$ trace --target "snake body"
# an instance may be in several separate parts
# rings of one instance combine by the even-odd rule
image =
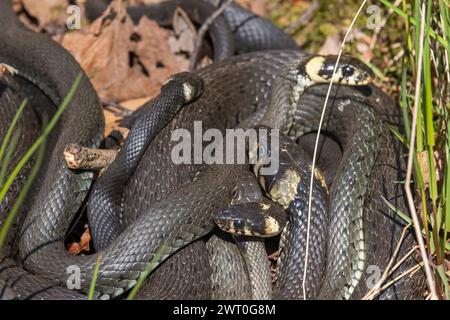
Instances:
[[[380,109],[380,101],[372,98],[368,99],[364,94],[344,95],[345,89],[339,98],[335,98],[326,115],[324,130],[332,137],[339,137],[339,142],[343,151],[342,159],[338,163],[337,172],[330,190],[330,227],[327,248],[327,265],[323,284],[319,298],[355,298],[362,297],[373,283],[370,270],[384,271],[399,241],[401,232],[405,224],[388,206],[383,198],[396,207],[406,211],[402,185],[395,182],[403,180],[402,146],[390,134],[375,111]],[[297,109],[292,127],[288,130],[299,135],[305,132],[315,131],[318,125],[321,111],[314,107],[315,103],[323,100],[325,94],[306,94],[301,108]],[[423,291],[424,281],[423,273],[419,271],[412,276],[403,278],[379,296],[383,299],[391,299],[395,298],[408,299],[420,298]],[[414,245],[413,236],[410,232],[402,242],[397,260],[403,257]],[[417,257],[412,255],[390,279],[417,264]],[[387,106],[394,106],[388,103],[381,111]]]
[[[11,30],[11,34],[14,33],[19,39],[23,35],[25,41],[30,38],[34,38],[31,43],[35,43],[40,42],[41,45],[33,47],[33,49],[42,49],[44,59],[48,57],[50,62],[53,60],[55,64],[68,65],[68,69],[63,72],[69,76],[75,73],[71,70],[75,69],[78,73],[81,71],[78,66],[73,68],[74,62],[65,52],[61,54],[61,48],[53,49],[56,45],[41,35],[36,35],[30,32],[27,32],[17,21],[10,10],[8,2],[2,4],[2,12],[1,19],[3,25]],[[60,88],[53,90],[52,86],[56,81],[60,82],[59,77],[54,74],[49,74],[44,70],[48,67],[56,72],[59,71],[57,67],[48,66],[48,63],[44,63],[41,69],[36,71],[32,68],[24,67],[23,70],[19,69],[20,74],[34,83],[39,84],[41,90],[50,96],[55,104],[61,102],[58,96],[64,96],[63,90],[58,91]],[[220,18],[215,21],[215,27],[210,28],[213,34],[218,34],[217,40],[218,38],[217,47],[221,49],[217,51],[216,59],[220,60],[229,55],[226,49],[222,43],[229,43],[229,41],[220,41],[220,39],[227,39],[226,25],[225,27],[220,23],[221,19]],[[78,112],[88,119],[97,123],[96,125],[99,131],[101,131],[101,119],[98,115],[93,116],[93,111],[84,112],[83,109],[86,103],[81,103]],[[71,126],[68,126],[64,121],[62,127],[67,127],[68,136],[73,129],[73,127],[84,122],[83,117],[79,117],[79,122],[75,121],[71,121]],[[3,38],[5,44],[7,44],[9,48],[5,45],[5,50],[10,49],[10,52],[15,52],[15,47],[9,45],[8,42],[11,41],[7,38]],[[10,65],[18,67],[17,65],[23,62],[27,63],[27,59],[20,59],[20,57]],[[202,10],[196,19],[201,19],[205,19],[205,14],[211,11]],[[92,90],[86,90],[87,101],[90,96],[96,95]],[[90,121],[87,121],[87,128],[80,128],[87,134],[89,134],[89,127]],[[2,58],[2,62],[9,62],[8,58],[12,57],[5,54]],[[83,188],[86,189],[89,184],[89,178],[85,177],[86,181]],[[18,52],[23,51],[29,51],[25,46],[18,50]],[[60,145],[64,144],[64,139],[60,139]],[[70,81],[66,81],[65,86],[70,85]],[[156,270],[160,273],[164,274],[164,270]],[[32,59],[28,56],[28,63],[30,63]],[[30,132],[30,126],[29,125],[26,132]],[[80,193],[79,198],[82,199],[82,193]],[[82,85],[86,82],[83,78]],[[44,49],[46,46],[49,50],[47,51]],[[69,190],[73,187],[69,184]],[[220,33],[214,32],[219,29]],[[185,5],[186,10],[190,8]],[[64,167],[61,170],[67,171]],[[187,0],[184,4],[189,4]],[[38,61],[34,56],[34,61]],[[3,118],[2,120],[7,120],[7,118]],[[199,277],[201,278],[201,273],[199,273]],[[69,111],[75,114],[76,112]],[[52,51],[53,55],[49,53]],[[73,108],[69,108],[71,111]],[[4,125],[2,128],[6,128]],[[200,20],[196,22],[201,22]],[[22,86],[23,88],[27,86]]]
[[[290,218],[282,233],[279,248],[280,252],[277,264],[276,283],[274,289],[275,299],[303,299],[303,288],[307,299],[317,298],[321,287],[325,271],[326,253],[326,246],[316,247],[316,243],[326,243],[327,235],[329,229],[328,196],[326,192],[326,185],[320,179],[314,178],[311,212],[312,216],[309,239],[310,246],[308,251],[309,255],[309,262],[306,271],[307,276],[304,289],[303,285],[303,277],[305,269],[304,260],[307,252],[306,247],[307,233],[309,184],[311,173],[311,168],[305,152],[286,137],[280,137],[280,145],[279,170],[275,175],[265,176],[260,174],[258,166],[255,166],[255,172],[260,178],[260,183],[271,199],[285,207],[290,214]]]
[[[212,270],[211,274],[212,282],[212,291],[211,298],[215,300],[248,300],[253,298],[249,270],[242,253],[228,234],[215,231],[206,242],[210,264]],[[225,263],[227,261],[230,263]]]
[[[156,267],[179,249],[211,232],[214,227],[212,214],[230,203],[234,189],[247,166],[217,165],[207,168],[193,164],[175,165],[171,160],[172,149],[177,146],[170,133],[175,129],[185,129],[192,135],[194,131],[194,120],[202,121],[203,129],[214,128],[222,131],[244,123],[249,127],[261,123],[280,128],[295,138],[316,128],[324,91],[324,86],[313,87],[300,97],[299,90],[305,87],[305,66],[312,56],[294,51],[269,51],[238,56],[195,72],[205,83],[204,92],[198,100],[181,110],[168,125],[149,143],[123,194],[125,229],[101,253],[102,257],[96,290],[99,297],[116,297],[136,284],[136,280],[150,267]],[[331,198],[337,210],[330,224],[338,229],[332,231],[327,248],[336,249],[335,260],[327,261],[322,297],[341,298],[357,297],[363,289],[363,272],[360,261],[384,264],[393,245],[398,222],[376,196],[383,189],[379,182],[396,174],[398,170],[373,170],[379,161],[390,162],[392,155],[379,119],[368,105],[370,98],[350,89],[343,89],[344,98],[339,92],[337,101],[351,101],[337,107],[342,114],[329,113],[327,129],[341,138],[345,150],[364,150],[365,154],[348,152],[343,158]],[[87,146],[95,146],[100,138],[102,117],[97,97],[87,78],[83,75],[76,97],[64,114],[62,121],[63,130],[57,140],[46,168],[50,174],[43,177],[39,191],[23,226],[19,241],[21,264],[29,271],[65,285],[68,266],[77,265],[81,271],[81,289],[86,292],[91,281],[98,254],[85,257],[71,256],[66,252],[62,241],[75,212],[89,185],[92,174],[72,172],[65,167],[60,157],[66,144],[75,142]],[[66,52],[43,36],[35,35],[21,27],[10,11],[9,2],[0,2],[0,20],[6,22],[0,35],[0,59],[18,70],[21,75],[38,86],[57,106],[68,91],[76,75],[81,72],[78,66]],[[361,120],[359,128],[367,129],[367,135],[361,135],[362,140],[352,140],[356,127],[347,128],[348,119]],[[364,187],[353,181],[355,165],[363,167]],[[355,196],[355,204],[350,215],[341,207],[347,204],[332,199],[346,199]],[[421,285],[421,281],[406,280],[401,282],[408,294]],[[23,52],[40,52],[43,64],[32,63]],[[61,64],[65,67],[66,81],[57,81]],[[314,75],[326,80],[329,70],[317,70]],[[346,105],[358,107],[364,112],[357,112]],[[12,46],[17,39],[22,39],[17,47]],[[343,185],[355,188],[349,192]],[[359,259],[361,253],[365,254],[364,259]],[[26,49],[25,43],[34,49]]]
[[[251,287],[252,299],[257,300],[267,300],[272,299],[272,281],[269,261],[267,257],[264,240],[256,237],[234,235],[234,240],[239,248],[246,261]],[[238,204],[255,205],[258,210],[262,202],[263,198],[259,185],[253,180],[244,175],[242,180],[245,181],[237,186],[237,195],[233,200],[231,205],[234,209]],[[217,223],[216,217],[221,214],[219,212],[215,217],[216,225]],[[246,174],[251,175],[251,173]]]
[[[273,48],[297,48],[295,42],[288,36],[265,19],[257,16],[233,3],[225,9],[225,19],[220,16],[211,24],[209,31],[214,47],[214,61],[218,62],[231,55],[234,51],[243,52]],[[144,15],[157,21],[161,26],[169,26],[172,22],[173,14],[177,5],[185,10],[189,16],[195,23],[202,24],[212,15],[216,8],[212,4],[218,6],[219,2],[211,1],[200,1],[181,0],[177,1],[165,1],[155,4],[130,6],[126,9],[136,24]],[[86,11],[89,19],[95,19],[104,11],[110,1],[91,0],[86,3]],[[113,241],[121,228],[129,222],[116,223],[114,235],[110,237],[107,244]],[[98,215],[99,209],[108,210],[108,205],[94,207],[91,211]],[[176,259],[185,260],[185,256],[178,258],[181,252],[170,258],[171,262]],[[113,215],[111,210],[109,214],[104,215],[103,221],[109,221]],[[140,117],[141,113],[145,113],[145,107],[141,111],[130,117],[136,119]],[[122,125],[131,127],[132,119],[127,119]],[[116,206],[121,204],[121,199],[116,191]],[[105,227],[93,218],[92,225]],[[121,210],[116,210],[114,216],[119,220]],[[213,237],[211,241],[218,244],[222,239]],[[95,235],[93,241],[98,242],[102,235]],[[235,264],[239,264],[240,256],[235,256]],[[224,248],[229,248],[229,244],[221,243]],[[111,183],[110,187],[114,189],[116,184]],[[97,243],[95,247],[100,248],[104,247]],[[234,35],[234,39],[230,39],[230,35]],[[209,259],[217,260],[216,256]],[[106,204],[104,198],[102,204]],[[217,265],[213,270],[218,269]],[[232,32],[228,32],[231,27]],[[98,193],[94,192],[94,196]],[[224,285],[229,287],[232,285]]]
[[[61,211],[76,211],[86,194],[92,180],[92,173],[83,173],[75,174],[70,171],[59,156],[69,142],[77,141],[86,146],[97,146],[102,135],[103,127],[103,117],[100,102],[90,82],[72,56],[46,36],[29,31],[20,23],[12,11],[10,1],[1,1],[0,6],[0,18],[1,22],[0,33],[0,61],[16,69],[19,75],[34,84],[51,99],[54,105],[59,105],[66,96],[77,76],[81,74],[81,79],[76,96],[67,108],[59,124],[64,128],[55,139],[52,149],[48,151],[49,161],[44,164],[43,171],[52,172],[52,179],[42,177],[42,184],[40,190],[36,191],[34,206],[30,206],[30,210],[45,213],[41,218],[48,222],[55,222],[53,213]],[[61,81],[61,67],[64,67],[65,81]]]
[[[170,173],[180,181],[179,189],[167,190],[163,184],[142,185],[143,179],[136,173],[128,185],[124,203],[135,207],[141,202],[150,202],[147,208],[133,211],[146,213],[140,216],[119,235],[113,243],[100,253],[102,257],[97,289],[104,296],[117,296],[134,285],[151,260],[157,265],[169,255],[193,240],[210,232],[213,227],[212,212],[226,206],[240,174],[240,170],[232,170],[226,165],[218,165],[203,172],[190,184],[185,183],[192,180],[199,169],[194,165],[176,165],[171,162],[171,151],[176,145],[171,139],[171,131],[178,127],[183,127],[193,133],[194,120],[203,120],[204,127],[224,128],[237,125],[217,118],[217,115],[229,115],[231,121],[236,121],[236,117],[231,117],[229,109],[227,113],[212,109],[226,107],[219,99],[229,99],[235,95],[236,101],[235,107],[243,109],[247,106],[256,103],[265,109],[271,96],[253,84],[271,87],[271,81],[281,80],[272,76],[278,72],[284,81],[285,67],[297,69],[309,56],[294,52],[288,51],[245,55],[201,70],[198,74],[205,83],[205,92],[196,102],[180,111],[169,126],[165,127],[147,148],[135,173],[144,172],[153,179]],[[82,276],[81,287],[87,289],[93,274],[96,256],[74,257],[65,252],[61,242],[54,239],[61,239],[62,233],[52,238],[53,230],[46,230],[45,211],[32,210],[27,217],[20,241],[20,249],[23,264],[27,269],[65,283],[67,266],[80,265]],[[217,95],[216,86],[222,87],[226,79],[233,80],[234,87],[228,84],[222,96]],[[161,201],[153,202],[147,195],[168,193]],[[237,72],[241,77],[243,72],[249,73],[242,83],[235,82]],[[169,167],[163,172],[159,171],[156,163],[168,163]],[[66,225],[56,225],[60,231],[65,230],[70,219],[60,221]],[[257,95],[252,95],[246,90],[256,90]],[[155,254],[161,249],[164,253],[155,258]],[[197,206],[183,206],[182,203],[192,203]],[[169,184],[171,178],[159,180]],[[217,71],[223,75],[219,80],[216,76]],[[125,205],[124,212],[132,212]],[[130,196],[134,198],[131,202],[125,199]],[[133,187],[133,182],[138,182],[138,187]],[[250,101],[243,99],[243,92]],[[253,113],[249,112],[247,117],[251,118]],[[267,81],[261,76],[267,74]],[[146,188],[154,188],[151,192]],[[247,80],[253,77],[254,81]],[[210,184],[214,181],[215,187]]]

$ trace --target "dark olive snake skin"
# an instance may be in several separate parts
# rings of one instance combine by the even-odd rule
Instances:
[[[217,50],[215,60],[221,60],[225,58],[230,55],[232,50],[227,49],[227,46],[230,41],[226,40],[229,37],[226,31],[227,29],[221,21],[221,17],[215,21],[214,26],[210,28],[210,33],[212,33],[213,43],[216,38],[217,42],[214,44],[221,50]],[[3,3],[4,10],[2,10],[5,14],[1,17],[3,22],[7,27],[9,23],[11,26],[17,27],[18,25],[15,18],[14,19],[10,13],[9,15],[9,8],[5,8],[6,4]],[[44,76],[40,72],[36,72],[36,78],[33,77],[33,75],[23,74],[26,78],[28,78],[34,82],[40,82],[40,86],[44,86],[49,83],[46,79],[43,79]],[[202,22],[198,19],[205,19],[206,14],[210,14],[212,10],[205,10],[201,11],[200,9],[200,14],[192,11],[186,10],[192,14],[196,22]],[[49,42],[42,36],[35,36],[42,39],[42,46],[36,46],[36,48],[43,47]],[[49,96],[55,98],[55,94],[51,90],[47,90],[47,88],[43,87],[42,90],[49,94]],[[189,1],[184,1],[182,7],[189,10]],[[67,59],[67,53],[60,58],[55,60],[58,62],[61,60]],[[2,120],[7,120],[4,122],[9,123],[7,117],[2,117]],[[97,119],[99,129],[101,123],[100,119],[101,118]],[[31,128],[28,123],[28,127],[26,132],[30,132]],[[196,278],[202,278],[203,273],[200,273]],[[15,112],[10,112],[6,115],[13,115]],[[25,138],[25,141],[32,141],[32,139]],[[2,203],[2,206],[5,205],[8,207],[8,203]],[[57,54],[62,50],[56,50],[55,54]],[[51,43],[50,48],[56,45]],[[27,86],[22,85],[21,90]],[[90,113],[89,112],[85,114],[87,117]],[[2,60],[2,62],[9,62],[6,60]],[[168,294],[166,293],[162,293],[163,296]],[[68,68],[69,74],[70,76],[70,68]],[[55,104],[59,100],[54,100]],[[191,261],[190,260],[185,257],[185,260]],[[203,292],[201,297],[205,297]],[[73,64],[71,60],[69,65]],[[2,128],[7,128],[6,126],[2,126]],[[188,251],[192,252],[192,250],[183,250]],[[30,37],[32,33],[28,33]],[[22,32],[22,27],[19,27]],[[81,122],[84,120],[80,118]],[[24,148],[27,146],[23,144]],[[206,270],[204,267],[202,271]],[[165,272],[158,272],[163,274]],[[156,273],[161,269],[159,268]],[[156,14],[162,14],[160,12]],[[136,16],[132,16],[137,19]],[[63,65],[66,63],[60,63]],[[2,212],[6,213],[6,210]],[[215,39],[215,34],[217,36]],[[11,64],[14,66],[16,64]],[[40,111],[37,112],[40,113]],[[96,119],[95,118],[90,119]]]
[[[183,128],[193,132],[193,120],[203,121],[204,128],[216,128],[220,130],[237,126],[241,122],[258,125],[274,94],[272,89],[277,81],[286,82],[286,87],[295,87],[293,80],[285,77],[286,66],[300,64],[305,55],[294,51],[276,51],[243,55],[203,69],[195,73],[205,82],[205,91],[199,100],[181,110],[170,124],[159,133],[147,148],[127,187],[124,197],[123,220],[124,229],[103,252],[97,289],[97,296],[106,298],[120,295],[133,286],[152,259],[155,266],[187,244],[208,234],[214,227],[211,214],[229,203],[243,167],[215,166],[207,169],[194,165],[174,165],[170,158],[175,142],[170,140],[172,129]],[[64,130],[54,148],[52,159],[46,166],[52,177],[44,180],[36,196],[40,201],[34,203],[22,229],[19,248],[22,263],[26,270],[53,280],[64,286],[67,278],[67,266],[78,265],[82,273],[81,287],[84,292],[89,286],[97,256],[79,257],[70,256],[63,247],[62,240],[78,205],[90,184],[91,174],[83,173],[75,174],[64,167],[59,156],[67,143],[74,141],[87,146],[97,145],[102,129],[98,122],[102,120],[98,99],[87,79],[82,81],[77,98],[71,103],[63,118],[63,127],[83,123],[83,129],[76,127],[66,134]],[[362,114],[372,119],[375,128],[368,130],[366,143],[355,142],[349,138],[356,132],[342,128],[351,115],[359,112],[342,112],[348,118],[333,113],[325,129],[343,135],[342,145],[352,151],[353,142],[365,151],[364,155],[375,154],[370,161],[364,162],[366,187],[357,186],[359,206],[374,215],[356,213],[355,220],[339,214],[332,217],[331,224],[337,229],[329,239],[328,248],[338,248],[335,263],[327,262],[323,288],[319,297],[330,298],[358,298],[364,290],[364,270],[351,270],[355,263],[355,253],[348,249],[360,233],[347,219],[363,224],[365,259],[365,266],[372,262],[383,267],[393,249],[400,224],[379,197],[381,181],[393,181],[398,169],[385,164],[394,161],[388,138],[373,110],[365,105]],[[9,27],[0,34],[0,60],[20,70],[28,70],[23,76],[32,81],[57,104],[68,90],[72,81],[54,83],[58,76],[42,72],[18,54],[19,50],[11,46],[11,30],[25,38],[35,51],[42,47],[44,59],[50,43],[46,38],[39,39],[19,26],[8,12],[9,3],[1,2],[0,18]],[[317,86],[303,95],[293,115],[294,123],[285,132],[295,136],[314,130],[324,91],[324,86]],[[415,298],[424,281],[406,278],[384,297]],[[344,89],[335,101],[344,102],[336,107],[339,111],[362,105],[371,99],[350,89]],[[347,178],[355,164],[361,164],[363,159],[348,154],[344,156],[336,181]],[[66,74],[78,74],[79,68],[73,60],[62,50],[54,45],[67,69]],[[333,198],[346,199],[338,192],[349,192],[334,186],[330,202],[341,212],[340,201],[333,202]],[[357,271],[362,273],[352,292],[343,281],[351,283]],[[379,162],[385,163],[381,170],[373,170]],[[61,207],[73,208],[64,214]],[[351,182],[333,184],[354,186]],[[394,201],[391,191],[386,199]],[[159,170],[162,163],[166,164],[165,170]],[[45,62],[37,68],[47,68]],[[348,236],[345,230],[351,230],[352,235]],[[83,112],[74,107],[87,108]],[[156,252],[163,253],[156,260]],[[8,297],[14,293],[8,289]],[[52,59],[48,64],[58,63]],[[342,274],[338,279],[333,274]],[[189,202],[196,206],[185,206]],[[79,119],[81,113],[86,119]],[[70,189],[80,191],[75,194]],[[372,143],[377,137],[380,141]],[[57,73],[57,66],[52,69]]]
[[[20,241],[21,260],[25,267],[35,273],[45,275],[53,279],[59,279],[61,284],[65,284],[67,267],[73,265],[80,266],[82,273],[82,287],[86,288],[92,276],[94,261],[96,260],[94,256],[86,257],[74,257],[67,254],[61,242],[54,239],[61,239],[62,233],[67,227],[72,218],[66,216],[63,220],[55,219],[56,225],[47,230],[47,217],[41,216],[42,212],[45,216],[49,211],[58,214],[63,214],[63,212],[55,212],[51,209],[39,209],[40,205],[53,202],[49,200],[45,202],[37,204],[38,208],[34,208],[27,217]],[[100,272],[99,290],[105,295],[116,296],[133,285],[139,273],[145,269],[146,264],[133,264],[138,271],[128,271],[130,279],[123,277],[119,282],[119,287],[115,284],[111,285],[111,278],[106,275],[111,271],[105,270]],[[224,203],[218,203],[208,199],[207,195],[211,190],[211,186],[204,181],[209,179],[199,179],[190,186],[189,190],[197,185],[195,192],[203,202],[208,203],[209,208],[216,208],[225,206],[228,201]],[[200,222],[201,228],[192,226],[186,229],[187,233],[183,235],[183,230],[177,229],[182,235],[191,241],[190,233],[197,237],[207,232],[208,228],[212,228],[212,222]],[[133,252],[133,248],[128,244],[109,247],[109,252],[116,257],[120,254],[127,261],[126,257],[118,252],[125,250]],[[130,232],[140,237],[144,234],[141,230],[146,229],[146,222],[134,224],[135,228],[131,228]],[[162,204],[153,208],[158,211],[164,208],[164,212],[178,213],[170,207]],[[227,183],[234,186],[233,177],[228,174],[219,174]],[[103,264],[108,265],[109,254],[103,253]],[[218,179],[219,189],[215,193],[226,188],[226,184],[222,184]],[[206,176],[216,176],[217,172],[204,172]],[[169,196],[166,200],[176,205],[175,201]],[[130,243],[134,241],[122,233],[120,237],[129,239]],[[193,195],[186,191],[186,196],[192,200]],[[176,202],[180,200],[180,195],[174,195]],[[199,210],[203,214],[208,214],[208,210]],[[84,123],[85,125],[92,121],[92,117]],[[11,65],[15,65],[13,59],[11,62],[6,60]],[[176,217],[172,217],[171,221],[177,221]],[[153,215],[150,219],[159,219]],[[54,196],[51,192],[46,197]],[[54,176],[50,182],[55,183]],[[40,234],[40,240],[35,236]],[[120,238],[115,242],[120,244]],[[144,247],[152,248],[148,244]],[[39,191],[44,192],[45,188]],[[88,145],[90,143],[82,143]],[[61,164],[61,160],[57,162]],[[98,130],[98,123],[96,129]]]
[[[396,247],[405,224],[384,202],[383,197],[396,207],[406,212],[403,189],[402,185],[395,182],[404,180],[404,148],[389,132],[376,115],[377,111],[386,121],[392,121],[394,105],[381,95],[376,93],[378,89],[371,87],[358,94],[348,92],[344,88],[336,98],[336,90],[332,90],[331,96],[334,100],[328,107],[323,130],[332,137],[338,137],[343,153],[337,167],[337,172],[330,190],[330,227],[327,245],[327,265],[322,287],[318,298],[325,299],[348,298],[356,299],[362,297],[374,283],[369,270],[376,267],[383,273]],[[296,136],[314,130],[318,125],[321,111],[315,105],[324,99],[325,93],[314,92],[316,87],[305,93],[302,107],[296,110],[293,124],[288,131]],[[406,276],[380,295],[379,299],[423,299],[425,280],[422,270],[410,277]],[[402,243],[397,261],[407,253],[414,245],[413,234],[409,233]],[[412,255],[390,279],[414,266],[417,262],[417,256]],[[385,111],[390,107],[391,115]]]
[[[255,15],[236,4],[232,3],[224,11],[225,20],[221,15],[212,23],[208,30],[211,37],[214,49],[214,61],[218,62],[230,56],[235,51],[239,53],[268,49],[293,49],[298,47],[290,37],[265,19]],[[136,24],[143,15],[157,21],[162,27],[172,24],[173,14],[177,6],[181,7],[195,23],[203,24],[220,3],[218,1],[178,0],[176,1],[163,1],[159,3],[143,5],[136,5],[127,7],[128,13]],[[98,17],[106,8],[110,1],[104,0],[89,0],[85,5],[88,18],[92,20]],[[142,111],[138,111],[134,115],[123,121],[121,125],[130,128],[141,115]],[[215,243],[220,243],[226,248],[231,246],[222,242],[219,238],[212,237]],[[219,266],[213,266],[213,270],[217,270],[224,263],[219,263]],[[241,256],[236,256],[233,262],[239,265],[241,262],[235,261]],[[214,261],[222,261],[210,255],[210,259]],[[179,253],[169,260],[177,260]],[[226,287],[230,287],[230,284],[222,284]],[[221,277],[213,274],[213,278]],[[260,278],[255,282],[260,284]],[[113,235],[108,242],[115,238]],[[252,243],[252,247],[259,246]],[[258,276],[262,273],[254,272]],[[231,294],[228,298],[235,297]],[[209,242],[207,248],[211,248]],[[263,297],[268,297],[261,293]],[[114,224],[118,226],[122,224]],[[229,277],[224,279],[232,279]]]
[[[181,73],[174,76],[162,87],[160,96],[143,108],[152,109],[136,121],[126,141],[122,146],[119,154],[103,175],[98,178],[93,188],[88,207],[88,215],[91,227],[91,231],[94,236],[94,244],[97,251],[103,250],[117,238],[121,231],[122,223],[120,217],[122,202],[122,196],[127,182],[135,170],[147,146],[156,136],[168,124],[184,105],[190,103],[203,93],[203,82],[201,78],[185,73]]]
[[[209,258],[212,271],[211,275],[212,281],[212,293],[211,298],[215,300],[248,300],[252,299],[251,281],[247,266],[241,252],[240,251],[229,234],[216,230],[206,242]]]
[[[54,213],[67,210],[72,211],[77,209],[86,194],[92,180],[92,173],[83,173],[75,174],[67,169],[63,161],[59,156],[69,142],[74,141],[87,146],[95,146],[99,143],[103,129],[103,117],[99,100],[91,84],[71,55],[55,43],[49,40],[47,36],[31,32],[25,29],[12,12],[10,1],[0,1],[0,60],[18,71],[19,75],[34,84],[48,96],[55,105],[59,105],[67,94],[77,76],[82,75],[81,81],[76,96],[71,102],[61,120],[60,124],[65,130],[60,132],[57,139],[49,153],[49,160],[44,164],[43,171],[52,172],[51,177],[42,177],[40,189],[36,191],[34,205],[30,206],[30,213],[34,212],[45,213],[42,217],[51,231],[49,235],[53,239],[54,233],[65,232],[56,225],[49,226],[47,222],[56,222]],[[61,66],[64,66],[65,81],[61,81]],[[68,295],[73,297],[73,292]],[[2,117],[2,121],[7,119]]]
[[[204,240],[200,239],[181,249],[177,253],[177,259],[167,259],[160,267],[156,268],[140,290],[136,299],[149,300],[207,300],[216,298],[213,295],[214,290],[205,290],[213,287],[213,281],[210,261],[206,255],[199,255],[198,253],[206,250]],[[237,285],[234,289],[242,292]],[[245,273],[239,273],[239,275],[245,275]]]
[[[247,270],[250,279],[251,291],[251,298],[254,300],[267,300],[272,299],[273,295],[272,288],[272,279],[270,269],[270,263],[267,256],[264,239],[256,237],[234,235],[233,238],[237,245],[246,262]],[[241,204],[251,204],[255,203],[258,205],[264,201],[260,187],[252,177],[252,173],[249,172],[242,175],[242,180],[237,187],[237,194],[233,199],[231,206],[235,206]]]
[[[277,265],[276,282],[274,288],[274,299],[303,299],[303,285],[304,261],[306,253],[307,219],[309,188],[311,169],[306,154],[287,137],[281,136],[280,141],[279,169],[276,175],[261,176],[260,180],[269,196],[275,201],[285,206],[290,218],[281,235]],[[317,297],[321,288],[325,268],[326,254],[326,246],[316,246],[317,243],[326,243],[327,235],[329,229],[328,196],[325,188],[318,179],[314,179],[311,213],[312,217],[310,231],[310,244],[305,291],[306,291],[306,299],[312,299]],[[290,193],[285,189],[285,185],[289,185]]]

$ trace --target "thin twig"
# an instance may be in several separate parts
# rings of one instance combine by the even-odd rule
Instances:
[[[79,170],[87,170],[85,169],[94,170],[99,170],[104,169],[110,165],[114,161],[117,156],[118,152],[117,150],[95,149],[84,147],[77,144],[70,144],[65,148],[64,153],[64,159],[67,165],[70,169]]]
[[[413,274],[422,268],[422,266],[423,262],[420,263],[416,265],[415,265],[409,269],[404,272],[400,274],[396,277],[384,285],[380,290],[381,291],[383,291],[387,289],[401,279],[408,275],[412,275]]]
[[[400,260],[400,261],[391,268],[386,270],[387,271],[388,271],[385,278],[381,280],[376,285],[380,284],[380,287],[371,289],[362,299],[363,300],[368,300],[372,299],[383,291],[385,290],[386,286],[381,287],[381,284],[383,284],[387,278],[393,274],[417,249],[419,247],[415,246],[409,250]]]
[[[189,69],[191,71],[195,70],[203,41],[204,38],[210,26],[224,11],[234,0],[227,0],[206,20],[201,27],[198,32],[197,38],[194,45],[194,49],[192,54],[190,58]]]
[[[387,278],[391,272],[392,267],[396,260],[397,256],[407,232],[408,228],[412,225],[409,224],[408,225],[404,227],[403,231],[397,245],[393,254],[389,262],[387,267],[379,281],[372,287],[369,291],[362,299],[363,300],[370,299],[371,296],[375,294],[374,292],[378,291],[381,286],[383,283]]]
[[[425,20],[425,3],[422,1],[421,18],[419,51],[415,91],[415,98],[413,112],[413,117],[411,127],[411,136],[410,140],[406,179],[405,180],[405,190],[408,202],[408,204],[411,214],[417,240],[419,246],[422,259],[424,263],[424,268],[427,280],[431,295],[431,299],[436,300],[438,299],[434,278],[429,263],[427,254],[422,236],[421,227],[419,222],[411,189],[411,179],[416,136],[416,132],[418,111],[419,100],[421,85],[423,51],[424,40]]]
[[[308,211],[307,225],[306,246],[306,250],[304,262],[304,267],[302,285],[303,295],[303,299],[306,300],[306,280],[309,252],[310,228],[311,220],[312,198],[312,193],[314,180],[314,176],[315,175],[311,174],[310,184],[309,188]],[[328,102],[333,82],[331,81],[329,85],[323,108],[317,132],[312,163],[312,168],[311,172],[315,172],[316,158],[318,149],[320,134],[322,128]],[[331,79],[334,79],[337,69],[343,50],[344,46],[349,35],[360,13],[368,0],[364,0],[359,8],[350,25],[345,35],[340,47],[336,62]]]

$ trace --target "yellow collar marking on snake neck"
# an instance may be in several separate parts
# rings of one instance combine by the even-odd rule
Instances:
[[[306,63],[305,69],[307,74],[311,80],[313,82],[318,83],[329,82],[321,76],[319,75],[320,71],[323,66],[325,61],[325,57],[321,56],[317,56],[312,58]]]

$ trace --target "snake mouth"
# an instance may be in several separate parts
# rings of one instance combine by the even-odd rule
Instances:
[[[264,212],[269,209],[262,204],[254,202],[255,203],[246,203],[234,205],[216,213],[213,217],[215,224],[222,230],[228,233],[244,236],[273,237],[281,232],[281,227],[278,221]]]

